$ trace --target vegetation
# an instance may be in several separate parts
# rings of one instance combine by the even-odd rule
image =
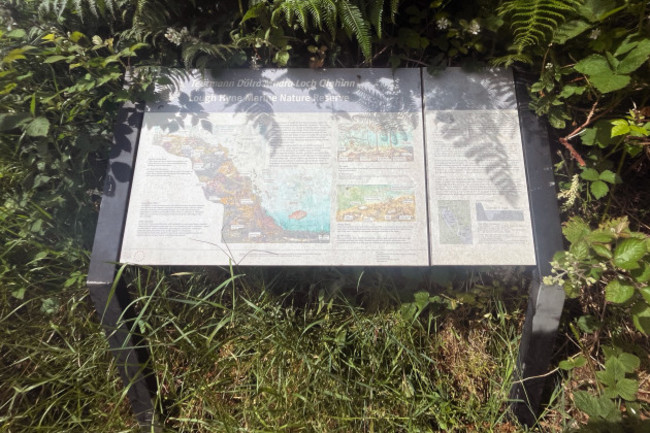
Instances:
[[[538,80],[531,86],[532,109],[548,119],[558,144],[556,171],[564,213],[567,250],[556,255],[549,280],[563,285],[572,299],[568,304],[545,409],[535,429],[542,431],[647,432],[650,413],[650,237],[650,6],[642,0],[493,0],[470,2],[406,0],[224,0],[4,0],[0,5],[0,281],[0,431],[134,431],[135,426],[103,336],[88,301],[84,283],[115,113],[122,101],[148,99],[157,80],[156,67],[427,67],[431,72],[453,64],[473,68],[494,64],[535,70]],[[162,422],[170,431],[525,431],[507,417],[508,395],[524,306],[511,287],[527,287],[521,270],[451,271],[305,269],[156,271],[145,269],[126,269],[140,319],[131,326],[145,337],[154,360]],[[124,75],[128,70],[131,84],[125,91]]]

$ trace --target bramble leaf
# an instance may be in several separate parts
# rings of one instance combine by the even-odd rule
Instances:
[[[581,178],[585,180],[591,181],[595,181],[599,180],[599,175],[598,171],[592,168],[585,168],[581,174],[580,175]]]
[[[639,268],[638,261],[646,254],[646,245],[644,240],[635,238],[628,238],[620,242],[616,248],[614,254],[614,264],[620,268],[630,270]]]
[[[599,199],[605,196],[606,196],[609,191],[609,188],[605,182],[598,180],[599,181],[592,182],[590,186],[590,191],[594,198]]]
[[[624,283],[617,279],[613,279],[615,280],[610,281],[605,288],[605,297],[607,301],[619,304],[623,303],[629,300],[634,294],[634,286]]]

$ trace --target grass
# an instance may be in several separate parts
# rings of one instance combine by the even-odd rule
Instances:
[[[414,281],[392,271],[326,270],[245,270],[249,275],[234,275],[226,271],[170,274],[146,269],[128,269],[127,276],[139,317],[132,328],[146,338],[158,387],[156,402],[166,432],[417,432],[517,432],[525,430],[507,419],[508,396],[516,357],[523,299],[494,293],[494,286],[465,292],[464,305],[441,296],[414,320],[401,311],[399,296],[413,297],[401,289]],[[0,326],[3,330],[0,386],[0,432],[65,431],[137,431],[84,287],[76,286],[54,296],[56,308],[47,312],[38,296],[18,301],[5,291],[0,312]],[[305,279],[307,273],[319,279]]]

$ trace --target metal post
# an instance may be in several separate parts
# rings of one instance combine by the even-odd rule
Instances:
[[[527,178],[537,265],[534,272],[529,294],[528,306],[521,340],[514,384],[510,396],[513,400],[512,409],[516,417],[524,424],[531,426],[536,422],[545,381],[545,375],[548,371],[565,297],[563,289],[556,285],[550,286],[543,284],[542,277],[550,274],[551,269],[550,262],[554,254],[563,249],[563,240],[548,136],[545,124],[528,107],[530,100],[527,87],[530,81],[520,73],[515,73],[515,81]]]
[[[119,373],[124,383],[131,406],[142,429],[148,431],[155,429],[152,390],[151,376],[146,367],[148,356],[137,337],[132,334],[128,324],[132,315],[129,307],[131,303],[123,281],[115,281],[116,275],[115,265],[118,260],[125,220],[139,134],[143,118],[143,107],[139,105],[127,104],[119,111],[115,129],[114,141],[111,151],[91,257],[87,283],[91,298],[95,306],[112,352],[116,360]]]

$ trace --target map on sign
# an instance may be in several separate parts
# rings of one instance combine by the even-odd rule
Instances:
[[[197,177],[206,199],[223,206],[223,222],[221,233],[224,242],[270,242],[325,242],[329,241],[330,217],[329,197],[331,182],[329,173],[301,167],[278,170],[258,170],[266,164],[263,148],[267,146],[262,132],[250,130],[244,125],[236,129],[229,125],[213,125],[210,132],[197,128],[165,135],[161,128],[153,128],[155,146],[159,146],[168,154],[188,158],[191,162],[193,172]],[[257,144],[261,149],[250,149]],[[220,139],[213,140],[213,135]]]
[[[421,91],[419,70],[400,71],[360,69],[325,73],[309,70],[230,71],[216,77],[193,76],[171,91],[167,102],[150,106],[144,116],[121,256],[124,262],[155,264],[302,264],[307,265],[380,264],[427,265],[429,261],[427,231]]]
[[[418,70],[348,69],[326,71],[300,70],[225,71],[209,77],[195,72],[171,87],[158,89],[167,99],[147,107],[141,129],[120,261],[138,264],[210,265],[221,264],[287,265],[383,265],[478,264],[497,261],[503,264],[533,264],[532,241],[516,109],[511,105],[512,79],[502,72],[472,78],[454,69],[434,78]],[[464,92],[478,103],[460,105],[454,92]]]

